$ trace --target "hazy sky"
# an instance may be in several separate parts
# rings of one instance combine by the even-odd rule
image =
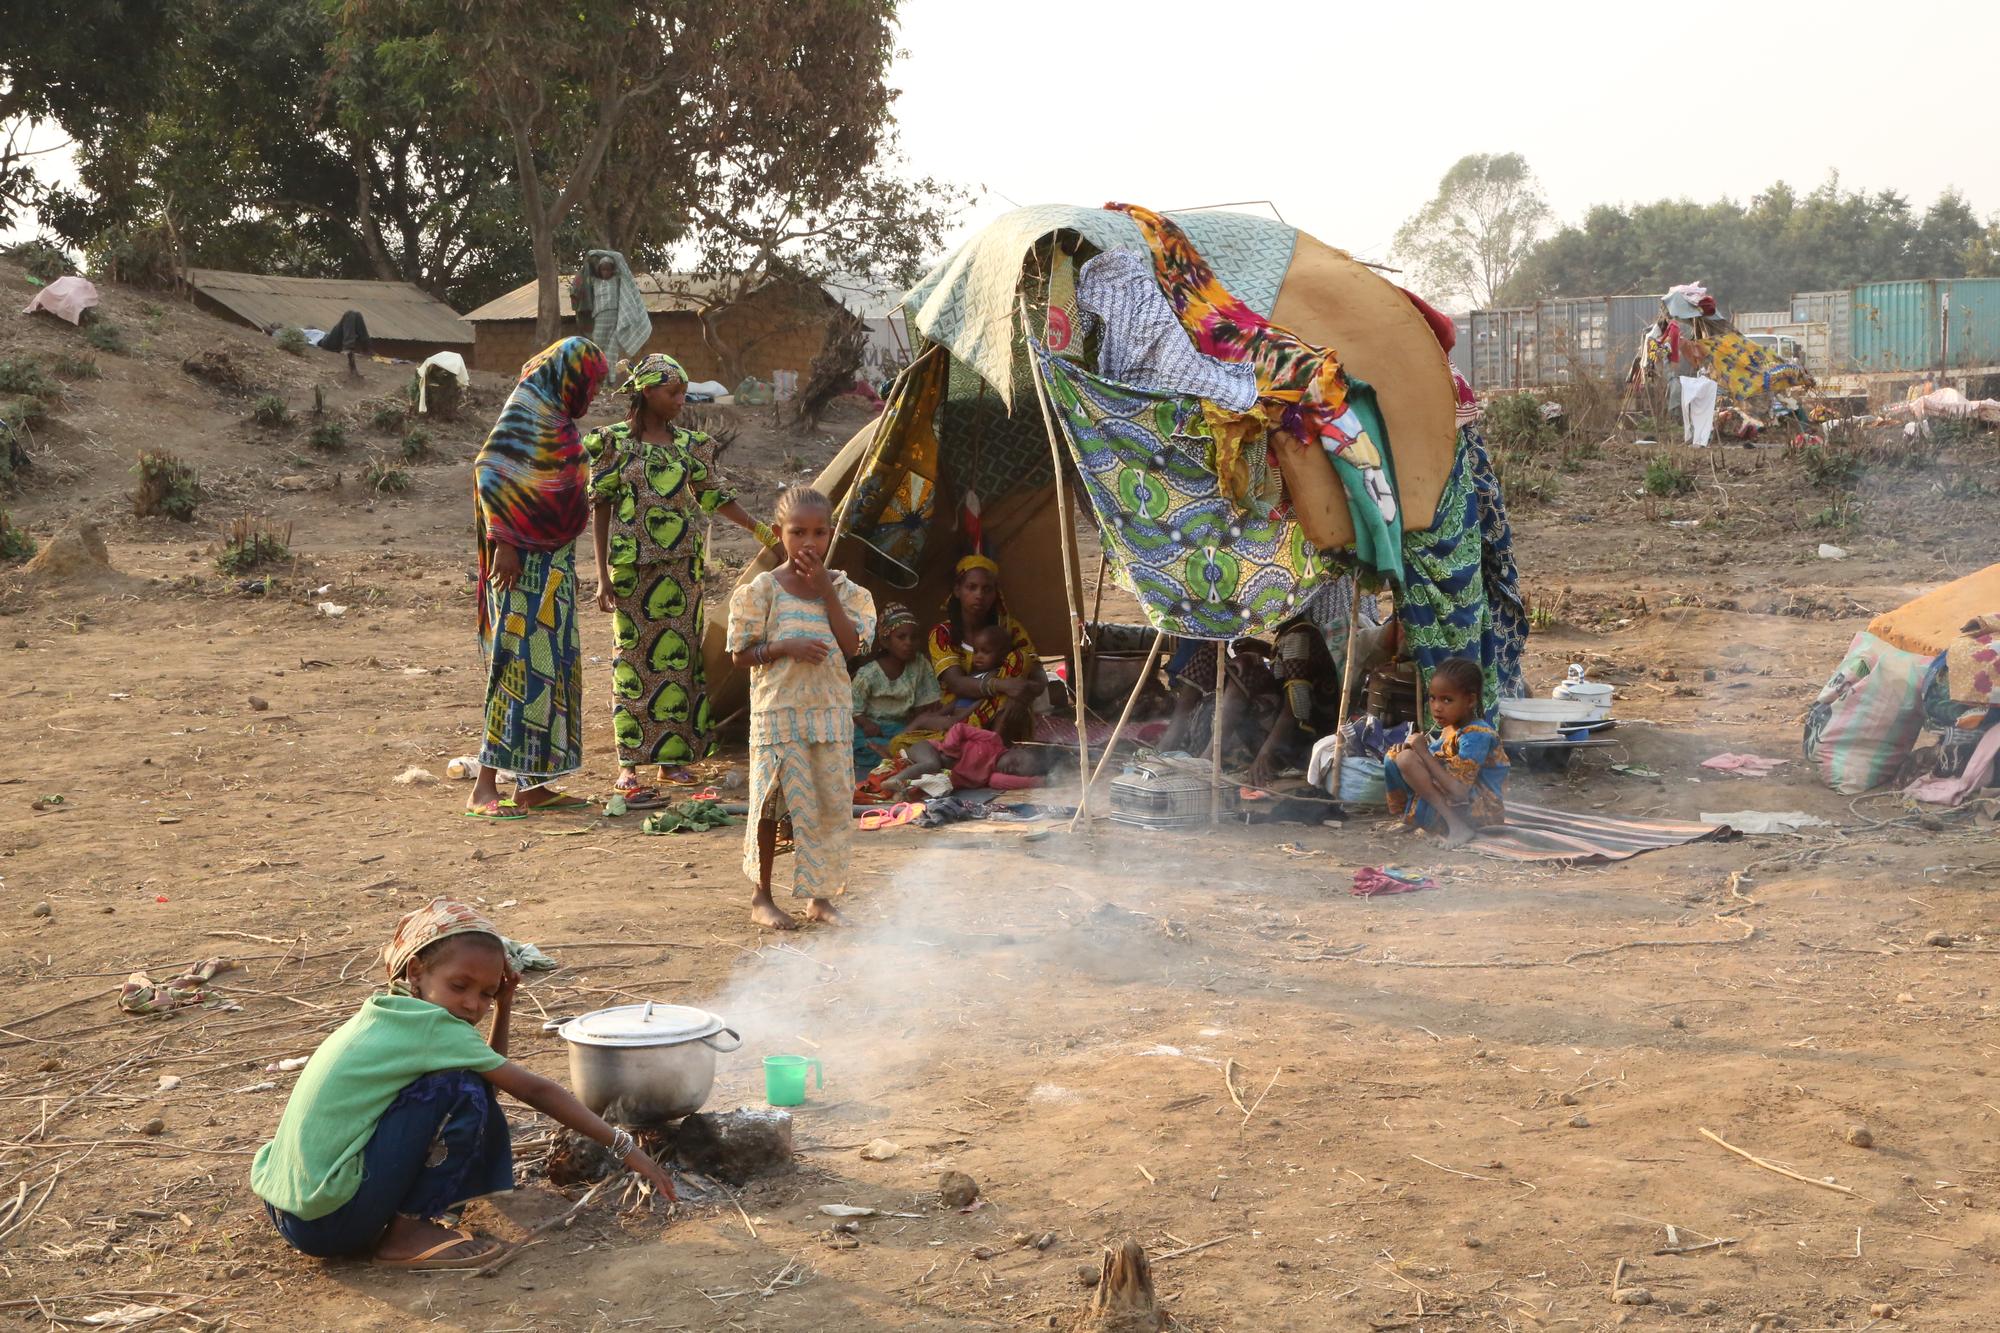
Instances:
[[[1520,151],[1530,161],[1559,220],[1577,220],[1592,203],[1750,195],[1779,178],[1808,190],[1836,169],[1845,187],[1899,190],[1919,209],[1955,184],[1982,215],[2000,211],[2000,172],[1992,78],[1978,68],[2000,44],[2000,6],[1983,3],[1648,5],[1617,3],[1345,3],[1082,0],[902,0],[899,118],[905,151],[916,168],[1021,203],[1131,201],[1162,208],[1270,198],[1288,221],[1367,260],[1386,260],[1395,229],[1429,197],[1442,173],[1464,153]],[[990,196],[969,213],[973,223],[1010,206]]]

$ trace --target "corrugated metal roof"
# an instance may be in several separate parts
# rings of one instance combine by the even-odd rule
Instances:
[[[330,329],[347,309],[359,310],[366,320],[371,337],[383,340],[468,345],[474,340],[470,326],[444,302],[407,282],[270,276],[195,268],[187,274],[194,289],[262,329],[273,324]]]
[[[633,275],[649,314],[699,311],[721,285],[719,280],[698,278],[678,274],[645,272]],[[538,300],[537,283],[532,280],[463,316],[472,323],[534,319],[537,315]],[[569,291],[570,274],[564,274],[559,285],[560,315],[567,317],[573,314]]]

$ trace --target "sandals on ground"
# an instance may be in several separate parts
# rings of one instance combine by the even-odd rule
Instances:
[[[496,799],[467,807],[461,813],[464,817],[490,821],[510,821],[517,820],[527,817],[525,811],[515,808],[511,801]]]
[[[415,1271],[442,1271],[483,1267],[505,1252],[506,1246],[498,1241],[484,1240],[464,1230],[454,1229],[449,1239],[406,1259],[388,1259],[377,1257],[371,1261],[378,1267]],[[472,1246],[468,1253],[456,1255],[446,1254],[465,1246]]]

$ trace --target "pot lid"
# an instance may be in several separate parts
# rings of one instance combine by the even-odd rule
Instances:
[[[694,1007],[647,1002],[592,1011],[566,1022],[557,1030],[566,1040],[585,1045],[623,1047],[666,1045],[701,1039],[723,1031],[724,1024],[718,1016]]]

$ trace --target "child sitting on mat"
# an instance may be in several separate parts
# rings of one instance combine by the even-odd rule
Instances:
[[[1428,687],[1429,710],[1438,733],[1425,744],[1414,736],[1384,759],[1384,772],[1390,811],[1403,815],[1405,824],[1444,835],[1449,846],[1460,846],[1472,840],[1480,828],[1501,825],[1506,821],[1502,790],[1509,763],[1494,729],[1479,720],[1484,680],[1480,665],[1463,657],[1442,661],[1431,675]]]
[[[404,916],[384,952],[389,986],[322,1042],[298,1077],[273,1138],[254,1157],[250,1180],[281,1236],[298,1251],[316,1257],[371,1255],[378,1265],[419,1270],[479,1268],[499,1256],[504,1246],[442,1222],[472,1198],[513,1189],[511,1136],[496,1093],[502,1090],[600,1144],[673,1200],[672,1177],[626,1131],[609,1126],[560,1085],[507,1060],[510,1014],[519,975],[509,967],[505,943],[495,926],[467,905],[441,898]],[[482,1041],[476,1026],[492,1011],[491,1038]]]
[[[914,615],[900,603],[886,603],[878,616],[876,654],[852,676],[852,697],[855,728],[854,751],[858,778],[865,778],[889,753],[890,741],[908,726],[914,714],[937,704],[942,694],[934,671],[922,654],[922,639]]]

